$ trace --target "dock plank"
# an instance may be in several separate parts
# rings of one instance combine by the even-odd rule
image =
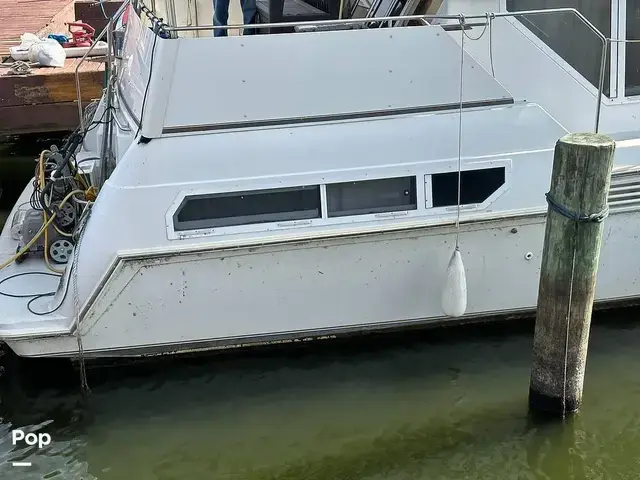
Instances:
[[[65,66],[61,68],[41,67],[34,67],[31,74],[25,75],[12,75],[7,67],[0,69],[0,107],[76,101],[75,69],[81,59],[71,58],[65,60]],[[104,64],[98,64],[99,69],[94,69],[93,62],[85,62],[79,69],[81,85],[82,101],[88,101],[100,97],[104,86]]]
[[[0,135],[11,134],[50,132],[74,129],[78,123],[77,98],[75,74],[80,58],[66,58],[63,68],[41,67],[34,67],[28,75],[12,75],[9,68],[0,68]],[[14,62],[9,56],[9,46],[20,44],[20,36],[28,31],[42,37],[49,34],[66,32],[68,28],[64,23],[76,20],[74,0],[0,0],[0,63],[3,57],[8,57],[4,64]],[[81,88],[81,101],[85,104],[100,97],[104,88],[105,74],[104,57],[96,57],[83,62],[78,69]]]
[[[47,67],[33,68],[31,74],[18,76],[9,74],[8,69],[0,68],[0,135],[73,130],[78,123],[75,69],[80,60],[79,58],[67,58],[63,68],[53,68]],[[84,104],[101,97],[104,86],[104,63],[86,61],[79,68],[82,102]]]

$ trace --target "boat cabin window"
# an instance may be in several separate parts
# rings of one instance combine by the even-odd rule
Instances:
[[[640,95],[640,43],[626,43],[625,72],[625,96],[631,96]],[[640,40],[640,0],[627,0],[626,7],[626,40]]]
[[[576,16],[572,13],[566,12],[530,15],[515,17],[559,55],[578,72],[597,88],[599,84],[602,46],[601,40]],[[607,38],[611,38],[611,2],[607,0],[507,0],[507,10],[513,12],[529,10],[556,8],[575,8],[591,22]],[[603,93],[608,96],[610,92],[610,62],[606,61]],[[610,45],[606,58],[611,58]],[[539,80],[544,82],[545,78]]]
[[[320,186],[301,186],[299,187],[212,194],[186,196],[173,217],[175,230],[180,231],[272,222],[279,222],[320,218],[321,214]]]
[[[402,177],[329,184],[326,186],[327,206],[328,217],[333,217],[413,210],[417,210],[416,181],[416,176]]]
[[[460,177],[461,192],[460,197],[461,205],[480,204],[486,200],[505,183],[505,167],[499,167],[475,170],[462,171]],[[431,179],[432,187],[432,204],[434,208],[452,206],[457,206],[458,202],[458,172],[452,172],[433,174]]]

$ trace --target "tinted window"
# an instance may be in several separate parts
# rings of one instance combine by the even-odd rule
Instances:
[[[174,227],[176,231],[262,223],[311,219],[320,217],[320,186],[306,186],[300,187],[190,196],[186,197],[174,216]]]
[[[327,185],[328,217],[370,214],[387,212],[413,210],[417,209],[416,190],[416,176],[408,177],[393,178],[331,184]]]
[[[599,76],[601,61],[602,44],[599,38],[577,17],[573,13],[561,13],[539,14],[515,17],[597,88],[599,84]],[[512,12],[553,8],[575,8],[591,22],[607,38],[611,38],[611,2],[607,0],[507,0],[507,9]],[[609,95],[610,47],[608,47],[603,94]],[[545,82],[544,77],[539,80]]]
[[[625,96],[632,96],[640,94],[640,43],[626,43],[626,51]],[[640,40],[640,0],[627,0],[626,29],[626,40]]]
[[[505,183],[505,168],[503,167],[465,171],[462,172],[460,181],[461,187],[461,205],[478,204],[483,202],[488,198]],[[442,173],[432,175],[432,195],[433,207],[457,206],[458,202],[457,194],[458,182],[458,171],[454,172]]]

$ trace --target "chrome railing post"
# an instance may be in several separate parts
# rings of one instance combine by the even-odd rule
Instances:
[[[106,70],[106,76],[108,80],[112,73],[112,61],[113,51],[112,53],[113,45],[113,21],[109,20],[107,27],[106,38],[107,36],[107,47]]]
[[[131,0],[125,0],[117,11],[109,20],[109,21],[105,27],[100,33],[86,53],[82,56],[75,69],[75,78],[77,98],[79,117],[80,128],[83,132],[86,127],[84,120],[80,80],[79,75],[79,69],[89,55],[100,40],[107,34],[107,62],[108,75],[111,75],[112,65],[112,54],[111,50],[113,45],[113,40],[112,36],[113,32],[113,26],[115,23],[122,15],[131,2]],[[107,75],[107,83],[109,77]]]
[[[109,23],[105,27],[94,41],[94,42],[86,53],[82,57],[76,66],[75,71],[75,77],[77,100],[79,116],[80,126],[81,131],[85,130],[84,118],[82,102],[81,87],[79,73],[79,69],[93,49],[97,44],[105,35],[109,27]]]
[[[596,110],[596,114],[594,132],[598,133],[599,129],[599,125],[601,110],[602,99],[603,95],[605,74],[606,66],[607,53],[608,49],[607,48],[609,42],[605,40],[602,47],[601,58],[600,72],[598,92]]]

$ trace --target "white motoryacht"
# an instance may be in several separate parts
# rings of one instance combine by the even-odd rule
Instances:
[[[429,2],[428,15],[397,16],[408,4],[375,5],[357,19],[351,5],[325,10],[308,3],[307,16],[278,17],[271,6],[264,7],[258,34],[214,36],[210,18],[190,17],[168,0],[148,5],[138,0],[125,3],[105,31],[110,48],[108,85],[99,103],[83,112],[79,129],[64,144],[41,153],[33,176],[10,214],[0,238],[0,340],[21,357],[124,357],[176,353],[342,335],[348,333],[530,313],[536,305],[553,152],[556,141],[569,132],[605,132],[617,142],[597,284],[597,304],[627,302],[640,298],[640,267],[627,254],[640,249],[640,79],[637,44],[624,42],[640,29],[632,0],[594,2],[584,12],[568,9],[530,10],[546,2],[495,0]],[[441,303],[443,284],[456,239],[464,266],[466,294],[462,311],[447,315]],[[313,9],[326,13],[315,20]]]

